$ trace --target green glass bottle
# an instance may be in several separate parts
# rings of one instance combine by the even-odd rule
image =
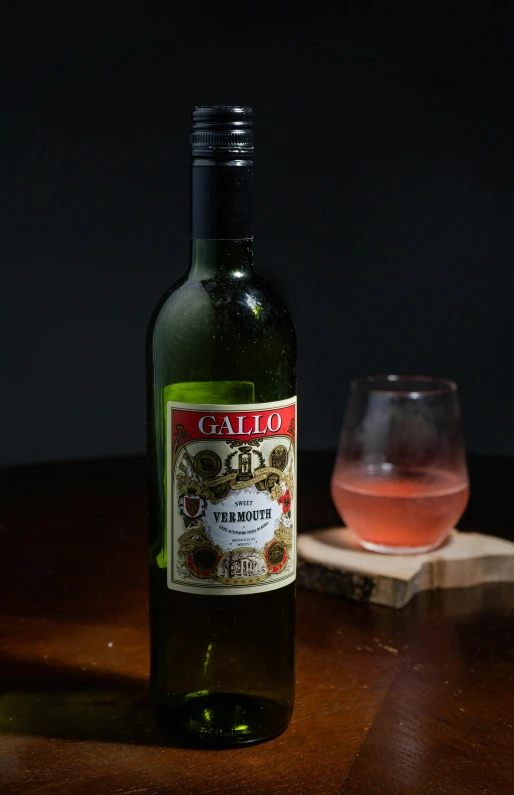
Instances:
[[[296,553],[296,335],[289,313],[275,291],[254,271],[252,241],[253,134],[251,109],[238,106],[197,107],[193,113],[191,217],[191,259],[188,273],[165,293],[151,318],[147,342],[147,432],[149,464],[151,696],[156,719],[162,729],[182,743],[218,746],[237,746],[270,739],[284,730],[291,719],[294,696],[294,637]]]

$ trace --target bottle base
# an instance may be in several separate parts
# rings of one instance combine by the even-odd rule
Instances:
[[[173,694],[165,693],[153,698],[154,714],[157,725],[165,735],[183,745],[198,747],[224,748],[250,745],[270,740],[282,733],[288,726],[293,709],[289,706],[269,699],[239,694],[206,693],[190,694],[179,697]]]

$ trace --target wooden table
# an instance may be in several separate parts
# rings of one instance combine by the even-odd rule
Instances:
[[[285,795],[436,793],[497,795],[514,793],[514,585],[502,585],[418,595],[403,611],[350,603],[298,589],[297,705],[291,727],[275,741],[246,749],[205,751],[167,747],[152,723],[147,696],[148,663],[144,462],[140,458],[18,468],[0,473],[1,617],[0,793],[151,795],[155,793]],[[513,537],[512,491],[514,459],[475,458],[471,462],[473,498],[461,527]],[[299,463],[303,499],[300,507],[301,531],[337,522],[328,494],[331,454],[305,454]]]

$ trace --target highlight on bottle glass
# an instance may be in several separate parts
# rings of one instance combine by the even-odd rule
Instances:
[[[361,378],[352,383],[331,485],[332,498],[341,517],[363,547],[376,552],[402,554],[427,552],[441,545],[462,516],[469,498],[469,484],[457,386],[453,381],[423,376],[384,375]]]

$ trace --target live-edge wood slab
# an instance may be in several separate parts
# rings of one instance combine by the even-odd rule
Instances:
[[[465,588],[492,582],[514,582],[514,542],[478,533],[466,533],[453,530],[441,548],[423,554],[407,555],[384,554],[367,551],[358,545],[350,529],[337,527],[300,535],[298,539],[299,568],[297,582],[305,587],[358,601],[363,601],[398,608],[404,607],[417,593],[427,590]]]

